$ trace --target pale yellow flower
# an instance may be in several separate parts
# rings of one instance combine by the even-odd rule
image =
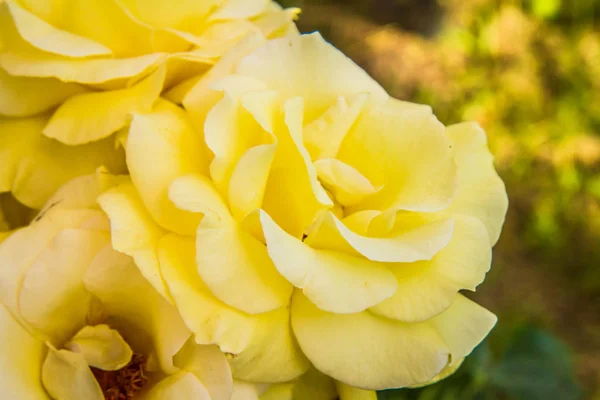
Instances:
[[[142,276],[130,257],[116,251],[111,248],[108,220],[95,203],[96,195],[120,180],[101,171],[95,176],[84,176],[68,183],[53,196],[31,225],[16,231],[0,244],[0,335],[0,385],[3,397],[12,399],[109,400],[120,399],[119,393],[136,393],[136,398],[150,400],[185,398],[208,400],[229,400],[234,389],[230,369],[225,355],[215,346],[197,345],[174,306],[161,297]]]
[[[508,204],[503,183],[495,172],[483,130],[471,123],[444,127],[427,107],[393,99],[361,69],[316,34],[273,40],[219,70],[229,72],[179,87],[179,99],[188,112],[167,101],[160,101],[149,114],[135,115],[124,143],[131,181],[122,183],[101,196],[98,202],[110,217],[113,247],[133,257],[145,277],[167,299],[175,304],[199,344],[217,344],[230,355],[234,377],[251,382],[284,383],[304,375],[311,364],[348,398],[373,398],[372,390],[427,384],[451,374],[494,326],[496,317],[458,292],[475,289],[490,268],[491,248],[498,238]]]
[[[213,64],[239,43],[258,43],[266,38],[297,34],[293,21],[298,13],[297,9],[283,10],[270,0],[195,0],[174,2],[166,0],[8,0],[0,3],[0,192],[12,191],[15,197],[25,205],[39,209],[58,187],[74,177],[91,173],[99,166],[104,165],[113,173],[125,172],[120,161],[121,152],[115,148],[111,135],[127,126],[131,113],[148,113],[162,92],[199,74],[210,73]]]

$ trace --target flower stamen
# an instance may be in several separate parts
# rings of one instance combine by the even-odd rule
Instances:
[[[133,399],[142,389],[149,378],[145,374],[147,361],[145,357],[138,354],[134,354],[130,362],[124,367],[115,371],[106,371],[91,367],[92,371],[101,388],[106,400],[124,400]]]

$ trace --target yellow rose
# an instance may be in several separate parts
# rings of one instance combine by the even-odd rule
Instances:
[[[95,203],[96,195],[120,180],[101,171],[95,176],[84,176],[68,183],[53,196],[31,225],[16,231],[0,245],[0,300],[0,359],[2,396],[9,399],[115,400],[135,394],[136,398],[150,400],[185,398],[209,400],[229,400],[234,387],[226,356],[214,345],[197,345],[174,306],[161,297],[142,276],[131,258],[110,248],[109,221]]]
[[[373,390],[428,384],[451,374],[493,327],[497,317],[457,292],[473,289],[482,282],[491,262],[491,248],[498,238],[508,204],[503,183],[496,174],[483,131],[474,123],[443,127],[428,107],[392,99],[362,70],[316,34],[272,40],[235,63],[228,75],[211,82],[203,78],[181,90],[181,100],[187,112],[168,101],[159,101],[150,113],[134,116],[124,147],[131,181],[120,184],[99,197],[100,207],[110,216],[113,247],[133,257],[145,278],[169,301],[174,303],[199,344],[216,344],[230,356],[234,377],[251,382],[283,383],[302,376],[311,364],[348,398],[373,398]]]
[[[293,22],[298,13],[297,9],[283,10],[270,0],[201,0],[172,2],[167,0],[8,0],[0,3],[0,192],[12,192],[19,201],[30,207],[39,209],[58,187],[74,177],[91,173],[99,166],[104,165],[113,173],[124,173],[121,152],[115,148],[111,135],[127,126],[131,113],[148,113],[162,92],[198,74],[210,72],[213,64],[236,46],[253,48],[268,38],[298,33]]]

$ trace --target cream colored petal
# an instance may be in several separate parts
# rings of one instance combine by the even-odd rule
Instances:
[[[65,101],[54,113],[43,131],[44,135],[69,145],[79,145],[99,140],[109,136],[125,126],[130,121],[132,114],[146,113],[150,112],[154,103],[160,95],[165,75],[165,66],[157,69],[154,73],[135,85],[124,89],[80,94],[72,97]]]
[[[460,182],[460,186],[457,196],[447,211],[477,217],[486,225],[492,246],[498,241],[508,206],[508,199],[504,184],[494,169],[493,157],[488,148],[485,133],[476,123],[463,123],[448,127],[446,131],[453,144],[454,159],[458,167],[458,174]]]
[[[64,100],[73,95],[84,91],[83,87],[75,84],[65,83],[53,78],[32,78],[11,76],[0,67],[0,115],[15,117],[22,117],[34,115],[45,111],[64,101]]]
[[[451,360],[450,365],[456,365],[461,363],[464,357],[470,354],[477,345],[486,337],[497,322],[497,317],[492,313],[464,296],[459,294],[451,306],[444,312],[426,322],[434,327],[445,342],[450,350],[451,354]]]
[[[278,272],[270,258],[265,245],[243,230],[238,224],[229,222],[219,222],[210,216],[206,216],[198,228],[196,239],[196,262],[199,276],[217,298],[229,306],[250,314],[257,314],[272,311],[288,305],[293,288]]]
[[[454,233],[449,244],[438,253],[429,261],[421,261],[410,264],[396,264],[390,265],[390,269],[395,275],[398,281],[398,289],[395,295],[374,307],[371,311],[384,317],[410,322],[422,321],[438,314],[450,306],[455,299],[459,290],[464,289],[474,290],[483,280],[491,265],[491,251],[487,238],[485,226],[477,219],[470,217],[456,216]]]
[[[283,231],[266,213],[261,213],[261,220],[269,254],[278,271],[294,286],[303,290],[304,294],[320,309],[337,313],[353,313],[362,311],[392,296],[396,292],[397,284],[392,273],[385,264],[374,262],[360,258],[336,252],[315,250]]]
[[[271,0],[228,0],[221,5],[215,12],[210,15],[210,20],[241,19],[254,17],[265,11]]]
[[[56,350],[50,347],[42,369],[42,378],[44,386],[49,395],[54,399],[75,400],[85,399],[94,400],[105,400],[100,387],[82,354],[73,353],[67,350]]]
[[[378,188],[374,187],[368,179],[364,177],[361,173],[352,167],[334,158],[325,158],[315,161],[314,164],[319,178],[323,185],[333,193],[338,203],[346,207],[350,207],[359,203],[368,196],[377,192]]]
[[[122,151],[115,149],[113,141],[104,140],[91,144],[75,147],[66,146],[56,141],[42,136],[42,130],[47,120],[43,115],[38,117],[18,119],[0,119],[0,188],[0,192],[9,191],[22,203],[32,208],[41,208],[49,197],[63,184],[75,177],[92,173],[100,166],[105,165],[112,173],[118,173],[124,170],[124,163]]]
[[[375,185],[384,187],[358,206],[358,210],[372,209],[383,210],[388,208],[428,212],[441,210],[450,204],[458,188],[458,178],[452,152],[452,144],[445,135],[445,128],[434,116],[429,107],[405,103],[392,98],[382,105],[375,105],[364,111],[354,126],[346,136],[336,157],[358,170]]]
[[[326,250],[338,251],[350,254],[361,255],[373,261],[386,262],[411,262],[431,259],[436,253],[447,245],[451,239],[454,228],[454,221],[450,219],[443,219],[435,221],[424,221],[420,224],[403,231],[393,232],[383,237],[371,237],[359,235],[351,230],[332,213],[324,213],[304,242],[314,248]],[[407,225],[411,224],[411,216],[406,216],[403,221]]]
[[[161,100],[150,114],[142,115],[135,115],[132,122],[126,148],[127,163],[133,182],[149,212],[158,223],[166,229],[185,234],[193,234],[202,216],[177,209],[168,196],[169,185],[178,177],[193,173],[203,173],[206,169],[207,156],[201,138],[192,126],[188,116],[182,109],[169,102]]]
[[[210,394],[193,373],[182,371],[172,375],[168,376],[152,387],[150,391],[142,396],[142,400],[212,400]]]
[[[304,234],[320,211],[333,206],[333,203],[317,179],[317,173],[308,153],[302,143],[302,130],[304,110],[303,99],[299,98],[293,98],[284,103],[284,122],[279,119],[275,130],[275,134],[278,140],[276,153],[268,180],[263,203],[263,209],[285,230],[292,235],[300,238]]]
[[[14,1],[10,0],[6,0],[9,9],[16,27],[22,38],[32,45],[41,50],[63,56],[70,57],[83,57],[98,56],[102,55],[106,56],[112,54],[111,50],[103,45],[92,40],[57,28],[32,13],[21,7]]]
[[[387,93],[361,69],[343,54],[325,41],[318,33],[312,34],[273,40],[243,59],[235,69],[237,74],[256,78],[266,83],[269,89],[277,90],[284,99],[298,96],[304,98],[307,109],[305,120],[310,122],[327,109],[338,97],[365,92],[370,93],[379,98],[387,98]]]
[[[252,316],[229,307],[215,298],[197,275],[195,263],[195,247],[193,239],[171,235],[162,240],[159,254],[162,271],[179,311],[186,323],[196,336],[196,341],[201,344],[217,344],[223,352],[233,354],[230,363],[235,378],[253,382],[284,382],[295,378],[303,373],[308,367],[307,361],[299,351],[292,335],[289,323],[289,310],[284,308]]]
[[[174,180],[170,186],[168,194],[170,199],[175,205],[179,209],[195,213],[210,214],[226,221],[231,219],[230,212],[221,195],[217,190],[212,182],[208,177],[198,174],[192,174],[180,177]]]
[[[173,357],[179,350],[190,336],[190,332],[185,325],[174,306],[168,303],[152,286],[142,275],[131,258],[114,250],[109,246],[97,254],[83,279],[86,288],[100,300],[104,306],[109,317],[106,323],[118,330],[127,340],[134,351],[157,359],[161,370],[167,373],[172,373],[177,370],[173,365]]]
[[[0,377],[0,385],[3,395],[9,399],[50,400],[43,387],[41,378],[42,366],[47,350],[44,343],[33,338],[11,315],[4,306],[0,306],[0,369],[2,373]]]
[[[374,391],[365,390],[358,388],[346,385],[340,382],[336,382],[336,386],[341,400],[377,400],[377,393]]]
[[[343,141],[352,126],[356,121],[370,96],[367,94],[360,94],[350,98],[350,103],[342,96],[338,97],[336,102],[319,117],[304,127],[303,136],[305,145],[313,160],[318,160],[322,158],[332,158],[336,156]]]
[[[131,360],[133,353],[126,341],[122,338],[119,332],[103,324],[94,326],[86,326],[79,331],[65,346],[65,348],[75,353],[82,354],[88,365],[106,371],[115,371],[120,369],[127,365]]]
[[[378,237],[386,237],[393,229],[396,222],[397,211],[389,210],[383,212],[374,210],[364,210],[349,215],[342,220],[344,224],[351,230],[361,236]]]
[[[228,193],[229,197],[229,203],[234,217],[240,222],[247,215],[253,211],[261,208],[264,195],[270,171],[275,154],[276,149],[276,145],[262,145],[251,148],[242,155],[234,169],[230,180]]]
[[[61,345],[86,324],[92,298],[83,285],[82,279],[88,267],[99,251],[109,243],[108,232],[97,232],[80,229],[65,229],[56,235],[46,247],[36,258],[28,269],[21,284],[18,300],[18,305],[21,316],[31,327],[43,334],[56,346]],[[54,282],[51,286],[47,282]]]
[[[225,356],[216,345],[199,345],[194,342],[193,337],[190,338],[178,353],[174,356],[174,365],[183,370],[193,373],[209,392],[211,400],[229,400],[233,390],[233,381],[230,368],[227,360]]]
[[[448,361],[450,351],[432,326],[425,324],[409,324],[378,317],[366,312],[344,315],[330,313],[317,309],[301,292],[296,291],[292,303],[292,324],[297,340],[304,353],[317,369],[339,381],[351,386],[374,390],[402,387],[429,380],[441,371]]]

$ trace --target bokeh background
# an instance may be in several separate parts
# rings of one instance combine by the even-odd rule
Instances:
[[[506,184],[511,205],[503,234],[494,251],[493,267],[486,280],[471,297],[499,315],[498,326],[455,375],[428,388],[381,392],[380,399],[460,400],[483,399],[553,400],[600,399],[600,0],[280,0],[283,5],[303,8],[298,27],[304,32],[317,31],[362,66],[396,98],[430,104],[438,117],[445,125],[465,120],[476,120],[486,129],[498,170]]]

